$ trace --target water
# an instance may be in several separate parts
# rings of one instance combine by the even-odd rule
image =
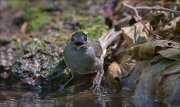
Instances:
[[[25,91],[19,90],[20,91],[5,90],[1,90],[0,93],[0,107],[135,107],[135,106],[131,101],[131,97],[128,96],[121,93],[107,94],[101,94],[97,95],[92,93],[93,92],[87,91],[81,92],[77,94],[74,94],[62,95],[58,93],[50,93],[46,92],[40,93],[34,93],[29,91]]]

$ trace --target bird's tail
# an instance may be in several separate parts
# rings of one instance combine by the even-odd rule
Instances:
[[[108,33],[102,36],[98,39],[100,43],[103,50],[103,56],[107,55],[106,54],[106,51],[108,47],[111,43],[119,38],[119,34],[123,31],[119,30],[121,31],[115,31],[115,29],[113,28],[108,32],[106,32]]]

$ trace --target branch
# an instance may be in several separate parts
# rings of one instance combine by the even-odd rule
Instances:
[[[139,20],[143,19],[139,16],[139,14],[137,10],[136,7],[134,7],[125,3],[122,3],[124,7],[126,7],[134,11],[135,12],[135,16],[139,18],[137,19],[141,19]]]
[[[176,13],[179,15],[180,15],[180,11],[178,11],[166,8],[162,7],[153,7],[143,6],[139,6],[135,7],[127,4],[126,3],[122,3],[123,5],[124,6],[134,10],[136,15],[138,15],[137,9],[138,10],[146,10],[159,11],[165,11],[169,12]]]
[[[142,19],[139,15],[138,11],[137,11],[136,7],[134,7],[125,3],[122,3],[124,7],[126,7],[133,10],[135,13],[135,15],[138,19],[143,25],[147,31],[154,35],[156,34],[154,34],[149,30],[141,19]]]
[[[180,15],[180,11],[178,11],[166,8],[162,7],[150,7],[146,6],[148,7],[144,6],[139,6],[135,8],[138,10],[146,10],[159,11],[165,11],[169,12],[176,13],[179,15]]]

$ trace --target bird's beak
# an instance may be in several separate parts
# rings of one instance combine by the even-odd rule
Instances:
[[[74,44],[77,50],[78,49],[79,49],[85,45],[85,43],[83,42],[74,42]]]
[[[76,46],[76,50],[77,48],[78,50],[83,46]]]
[[[77,42],[73,43],[78,47],[79,46],[81,46],[85,43],[83,42]]]

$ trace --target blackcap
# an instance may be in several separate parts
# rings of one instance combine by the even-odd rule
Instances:
[[[104,74],[103,64],[104,62],[104,58],[106,55],[106,51],[108,46],[114,41],[119,40],[119,34],[121,34],[121,31],[115,31],[115,29],[113,27],[106,35],[102,36],[97,40],[100,42],[94,41],[89,39],[85,33],[81,32],[76,32],[72,35],[71,39],[67,44],[64,51],[64,55],[65,63],[70,70],[71,68],[71,72],[72,76],[65,84],[61,86],[60,90],[63,90],[66,85],[73,79],[74,73],[83,74],[88,74],[97,72],[97,73],[94,79],[93,84],[91,88],[94,91],[99,91],[102,78]]]
[[[100,43],[89,39],[85,33],[81,32],[75,32],[72,36],[71,40],[68,42],[65,48],[64,53],[64,57],[65,63],[67,66],[71,71],[72,77],[62,86],[61,87],[61,91],[64,87],[64,86],[68,84],[73,78],[73,73],[84,74],[94,73],[97,72],[97,74],[95,78],[94,79],[93,84],[91,88],[93,91],[97,91],[100,90],[100,86],[102,78],[104,73],[103,64],[104,60],[103,55],[103,51],[101,46]]]

